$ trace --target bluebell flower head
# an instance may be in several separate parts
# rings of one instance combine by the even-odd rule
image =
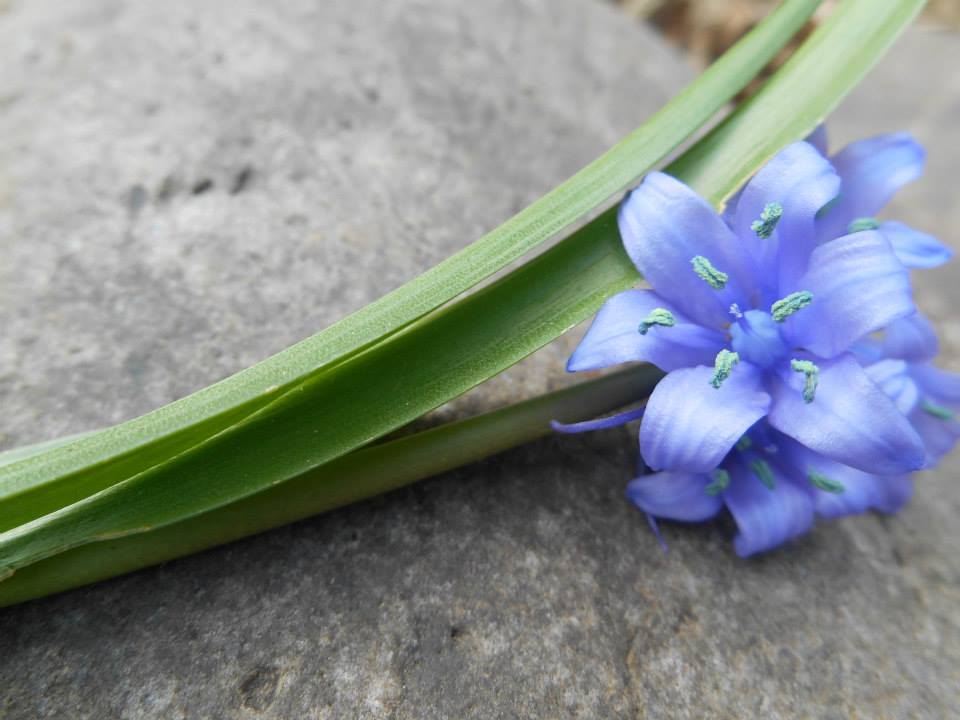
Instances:
[[[640,432],[641,457],[657,472],[637,478],[628,486],[628,496],[650,516],[685,521],[707,520],[726,506],[739,526],[735,550],[745,556],[769,549],[809,529],[816,515],[834,517],[874,509],[893,513],[911,497],[910,472],[938,460],[960,438],[960,378],[928,364],[938,349],[934,330],[913,304],[907,268],[933,267],[952,254],[935,239],[901,224],[877,220],[875,215],[898,187],[919,175],[923,152],[907,135],[883,136],[849,146],[835,156],[836,170],[827,157],[822,132],[809,143],[797,143],[783,150],[736,195],[721,217],[689,188],[663,173],[653,173],[620,205],[619,224],[625,249],[652,289],[626,291],[608,300],[567,365],[571,371],[596,369],[628,361],[648,361],[668,372],[648,401]],[[563,429],[578,432],[637,419],[639,410]]]
[[[743,189],[725,220],[687,186],[664,173],[652,173],[625,199],[619,210],[619,227],[627,253],[652,288],[625,291],[607,301],[567,365],[571,371],[590,370],[628,361],[648,361],[668,372],[649,399],[640,434],[641,454],[651,469],[706,474],[718,467],[738,440],[760,420],[813,452],[868,473],[897,474],[921,468],[925,457],[922,440],[896,406],[869,377],[850,350],[862,337],[915,314],[908,274],[883,233],[865,229],[823,242],[819,240],[818,212],[839,194],[842,181],[827,159],[809,143],[795,143],[778,154]],[[650,321],[669,316],[668,324]]]

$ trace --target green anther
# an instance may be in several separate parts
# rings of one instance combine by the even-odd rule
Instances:
[[[739,439],[735,445],[735,449],[741,452],[747,450],[752,446],[752,441],[746,434]]]
[[[725,469],[716,469],[713,473],[713,481],[705,487],[704,491],[709,495],[713,496],[717,495],[728,487],[730,483],[730,475]]]
[[[707,258],[699,255],[694,257],[690,261],[696,274],[713,288],[719,290],[724,288],[728,280],[728,275],[725,273],[716,269]]]
[[[778,203],[774,202],[766,204],[758,220],[753,221],[750,228],[761,238],[766,239],[770,237],[774,231],[783,214],[783,207]]]
[[[949,409],[939,405],[925,401],[921,405],[921,409],[925,412],[938,419],[943,420],[950,420],[954,419],[956,414]]]
[[[863,231],[876,230],[880,225],[879,221],[873,217],[862,217],[854,220],[848,225],[848,233],[855,233]]]
[[[818,472],[812,470],[808,472],[808,478],[812,485],[821,490],[835,494],[839,494],[845,492],[845,486],[841,483]]]
[[[718,390],[722,384],[730,375],[734,366],[740,362],[740,358],[738,353],[723,349],[716,355],[714,373],[709,384]]]
[[[761,459],[757,459],[750,462],[750,467],[756,476],[768,489],[773,490],[775,487],[775,481],[772,470],[767,462]]]
[[[644,336],[652,326],[657,325],[667,327],[671,327],[675,325],[675,317],[671,312],[663,308],[655,308],[649,314],[639,325],[639,333]]]
[[[805,377],[805,382],[803,392],[803,398],[806,403],[812,403],[814,399],[818,384],[819,369],[817,365],[810,361],[805,360],[791,359],[791,369],[797,372],[803,373]]]
[[[783,298],[773,303],[771,307],[771,315],[776,322],[782,323],[790,316],[796,312],[810,305],[814,296],[808,291],[799,291],[790,294]]]

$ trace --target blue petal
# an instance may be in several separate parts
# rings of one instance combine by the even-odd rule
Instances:
[[[918,312],[913,315],[893,321],[885,330],[882,345],[883,354],[888,357],[918,362],[929,360],[936,356],[939,350],[939,344],[935,329],[926,317]]]
[[[569,360],[567,367],[569,371],[593,370],[631,361],[647,361],[667,371],[678,368],[712,363],[725,338],[720,333],[695,324],[672,305],[651,290],[628,290],[609,298],[601,308],[588,331]],[[676,324],[671,327],[652,325],[644,335],[638,330],[641,322],[656,308],[666,309],[673,314]]]
[[[816,472],[843,485],[843,491],[838,493],[821,490],[812,485],[816,512],[823,517],[835,518],[862,513],[872,509],[894,514],[912,495],[912,481],[907,475],[883,476],[866,473],[812,452],[795,442],[788,440],[779,445],[785,461],[794,469],[798,483],[808,481],[810,472]]]
[[[811,144],[800,142],[788,146],[767,163],[744,188],[737,205],[733,226],[734,231],[742,243],[743,251],[755,255],[760,273],[771,282],[776,293],[779,278],[779,287],[789,287],[803,271],[815,243],[815,220],[817,212],[837,195],[841,181],[828,161]],[[757,221],[768,203],[778,203],[782,208],[782,215],[772,235],[767,238],[760,238],[750,225]]]
[[[696,522],[706,520],[716,515],[723,506],[722,500],[718,497],[705,492],[705,488],[711,481],[709,475],[665,472],[658,472],[636,478],[627,485],[626,495],[636,505],[648,514],[656,517],[688,522]]]
[[[881,348],[880,342],[873,337],[868,337],[854,344],[851,348],[850,353],[854,355],[858,361],[862,366],[866,366],[884,359],[884,355]]]
[[[842,180],[840,196],[820,223],[821,238],[828,239],[845,234],[848,224],[858,218],[875,216],[901,187],[922,175],[925,158],[925,150],[908,133],[894,133],[879,136],[849,144],[831,159]]]
[[[885,485],[886,495],[882,498],[876,498],[874,508],[882,512],[890,514],[896,513],[906,505],[912,499],[914,488],[914,480],[910,474],[890,476],[881,478]]]
[[[916,311],[912,299],[908,273],[893,253],[888,241],[877,231],[863,231],[833,240],[816,248],[811,256],[809,269],[799,282],[799,287],[812,293],[813,301],[810,306],[789,317],[784,324],[785,335],[798,347],[803,347],[822,357],[833,357],[848,350],[858,339]]]
[[[929,364],[911,364],[910,369],[910,374],[918,384],[925,395],[929,397],[939,404],[954,408],[960,407],[960,374],[943,370]]]
[[[641,418],[645,412],[645,407],[640,407],[607,417],[575,423],[562,423],[551,419],[550,426],[554,431],[566,434],[571,434],[606,429],[619,426]]]
[[[871,380],[851,355],[844,355],[835,360],[819,363],[819,384],[814,401],[807,404],[802,397],[803,379],[802,374],[786,370],[770,382],[773,401],[767,421],[774,427],[814,451],[837,461],[868,472],[889,475],[898,474],[918,469],[924,465],[925,455],[921,439],[895,405]]]
[[[917,231],[902,223],[894,221],[887,221],[880,224],[879,230],[888,240],[898,258],[905,267],[913,269],[927,269],[939,266],[950,260],[953,255],[953,250],[931,235]]]
[[[710,385],[713,369],[704,366],[671,372],[656,387],[647,404],[647,410],[640,431],[640,447],[643,458],[651,468],[683,472],[704,473],[715,469],[730,449],[752,425],[766,414],[771,398],[763,391],[760,372],[747,362],[740,362],[718,390]]]
[[[731,476],[730,486],[723,492],[723,498],[740,531],[734,539],[735,550],[739,556],[746,557],[772,549],[808,531],[812,527],[814,516],[813,495],[809,488],[795,484],[774,466],[775,487],[771,490],[756,478],[751,471],[738,460],[727,463]]]
[[[662,173],[655,172],[648,175],[641,184],[626,197],[619,209],[618,222],[625,249],[640,272],[658,294],[696,323],[719,329],[729,321],[729,308],[732,302],[744,303],[755,276],[755,270],[751,259],[713,208],[682,182]],[[703,255],[716,268],[730,276],[726,288],[716,291],[692,270],[691,259]]]
[[[906,361],[891,358],[887,358],[869,365],[864,368],[867,375],[895,404],[900,412],[905,415],[910,414],[916,406],[920,399],[918,386],[909,373]]]

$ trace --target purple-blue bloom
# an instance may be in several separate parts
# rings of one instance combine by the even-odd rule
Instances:
[[[625,291],[607,301],[567,365],[570,371],[589,370],[629,361],[648,361],[669,372],[650,397],[640,433],[641,454],[651,469],[704,474],[717,467],[740,437],[760,419],[816,452],[866,472],[893,474],[921,468],[924,458],[921,440],[890,399],[871,381],[849,350],[861,338],[915,312],[907,272],[881,232],[865,230],[817,244],[817,212],[839,194],[840,179],[828,162],[810,143],[795,143],[781,152],[750,181],[740,194],[728,224],[686,185],[667,175],[654,172],[624,200],[619,213],[619,228],[628,254],[653,289]]]
[[[653,173],[623,201],[618,217],[626,252],[653,289],[625,291],[607,301],[567,365],[570,371],[590,370],[628,361],[648,361],[668,372],[648,401],[640,432],[641,457],[656,472],[631,481],[627,495],[650,516],[686,521],[705,520],[727,507],[739,526],[735,549],[744,556],[767,550],[808,530],[816,513],[829,518],[873,509],[896,512],[912,495],[910,472],[936,461],[960,436],[953,412],[960,408],[960,378],[928,365],[938,349],[934,330],[913,304],[907,268],[932,267],[950,258],[950,251],[935,239],[901,224],[875,220],[875,215],[899,187],[922,172],[923,149],[906,135],[882,136],[848,146],[828,161],[823,132],[783,150],[746,185],[720,216],[688,187],[663,173]],[[578,431],[619,424],[639,416],[634,412],[565,429]],[[884,329],[882,338],[868,337]]]

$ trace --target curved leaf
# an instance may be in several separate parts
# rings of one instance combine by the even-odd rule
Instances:
[[[148,414],[54,450],[0,468],[0,530],[14,527],[149,469],[226,430],[260,410],[275,404],[278,398],[310,378],[367,349],[463,293],[586,214],[654,166],[707,121],[761,70],[810,16],[821,0],[789,0],[631,135],[561,185],[482,238],[410,282],[323,331],[240,373]]]

